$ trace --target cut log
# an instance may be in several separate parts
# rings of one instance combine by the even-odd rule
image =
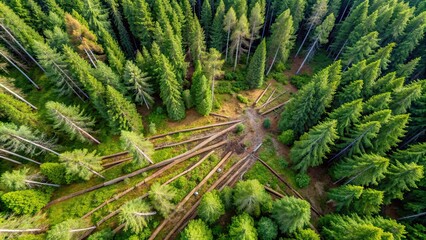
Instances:
[[[291,100],[287,100],[287,101],[276,106],[270,109],[266,110],[266,111],[261,113],[262,117],[263,116],[283,106],[292,100],[290,99]]]
[[[32,162],[36,164],[41,165],[41,163],[37,161],[31,159],[24,156],[22,156],[13,152],[9,151],[5,149],[0,148],[0,152],[4,152],[4,153],[12,155],[28,161]]]
[[[1,87],[14,96],[20,100],[28,105],[35,110],[37,110],[37,107],[36,107],[21,96],[14,92],[10,89],[8,88],[4,85],[0,83],[0,87]]]
[[[257,110],[259,110],[265,107],[276,100],[277,99],[286,93],[288,92],[286,91],[285,91],[281,93],[275,97],[268,101],[264,103],[264,104],[257,108]]]
[[[185,144],[206,139],[212,136],[214,134],[210,135],[209,135],[195,138],[191,139],[176,143],[169,144],[155,147],[154,149],[156,150],[172,147]]]
[[[104,156],[103,155],[102,160],[110,158],[112,158],[120,156],[126,155],[130,152],[126,151],[121,152],[110,155]]]
[[[252,106],[255,106],[260,100],[266,92],[271,85],[271,84],[270,82],[264,90],[259,96],[253,104]]]
[[[265,190],[273,195],[275,195],[277,197],[282,198],[286,196],[278,192],[267,186],[264,186]]]
[[[210,113],[210,115],[224,118],[229,119],[230,119],[230,117],[223,115],[215,113]]]
[[[123,162],[128,161],[133,159],[132,157],[128,157],[128,158],[121,159],[116,161],[103,163],[102,165],[104,168],[108,168],[107,167],[115,165]]]
[[[18,161],[16,161],[10,158],[0,155],[0,159],[3,159],[16,164],[21,165],[22,163]]]
[[[178,133],[194,131],[199,130],[211,128],[221,126],[233,124],[241,122],[241,120],[235,120],[233,121],[232,121],[220,123],[208,125],[203,126],[199,127],[185,129],[171,132],[154,136],[148,137],[148,141],[149,140],[155,139]]]

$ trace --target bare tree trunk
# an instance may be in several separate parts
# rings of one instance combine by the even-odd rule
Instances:
[[[42,229],[0,229],[0,233],[34,233],[41,232],[44,230]]]
[[[152,216],[157,214],[157,212],[155,211],[151,212],[144,213],[134,212],[133,214],[137,216]]]
[[[40,165],[41,165],[41,163],[37,161],[31,159],[24,156],[22,156],[13,152],[9,151],[5,149],[0,148],[0,152],[4,152],[4,153],[12,155],[23,159],[37,164]]]
[[[98,68],[97,67],[94,61],[91,57],[91,56],[86,48],[84,48],[84,50],[90,61],[94,67],[94,68]]]
[[[237,64],[238,60],[238,57],[240,45],[240,39],[241,37],[238,38],[236,53],[234,67],[233,69],[235,72]]]
[[[297,71],[296,74],[297,76],[305,64],[306,62],[309,58],[316,46],[318,42],[319,38],[316,38],[315,42],[314,42],[304,59]]]
[[[56,187],[60,187],[60,185],[56,184],[45,183],[29,180],[25,180],[26,183],[34,184],[38,185],[42,185]]]
[[[351,0],[348,0],[348,1],[345,7],[343,12],[340,17],[339,22],[339,24],[342,20],[349,6]]]
[[[138,152],[140,152],[150,164],[154,164],[154,163],[150,158],[150,157],[145,154],[139,147],[135,146]]]
[[[407,219],[414,218],[426,215],[426,212],[421,212],[423,213],[420,213],[412,215],[407,216],[397,219],[398,220],[402,220]]]
[[[227,61],[228,52],[229,48],[229,41],[230,33],[230,29],[228,30],[227,39],[226,52],[225,61]]]
[[[273,61],[272,62],[266,74],[267,76],[269,74],[276,60],[280,47],[280,45],[277,49],[275,54],[274,55]]]
[[[36,87],[36,89],[40,90],[41,89],[28,75],[24,72],[12,61],[1,51],[0,50],[0,55],[4,57],[7,61],[8,62],[13,66],[22,74]]]
[[[295,56],[296,57],[298,56],[307,39],[314,25],[313,21],[310,25],[310,26],[307,33],[304,38],[301,45],[300,46]],[[318,13],[318,11],[315,16],[315,18],[317,17]]]
[[[31,144],[42,149],[50,152],[58,156],[59,156],[61,155],[57,152],[40,144],[34,142],[24,138],[20,137],[21,136],[11,134],[11,136],[12,136],[20,140]]]
[[[269,0],[267,3],[267,8],[265,16],[266,21],[264,21],[264,23],[262,31],[262,38],[264,37],[265,33],[268,20],[268,17],[270,13],[271,3]]]
[[[77,88],[79,92],[80,92],[88,99],[90,99],[88,95],[76,84],[74,80],[70,77],[69,76],[63,69],[54,62],[53,61],[54,66],[61,71],[61,72],[72,84],[73,86],[74,84],[75,88]],[[73,90],[77,95],[78,96],[81,98],[78,93],[74,91],[74,88]],[[71,85],[70,87],[72,88]],[[82,100],[84,101],[83,98]]]
[[[73,229],[68,232],[74,233],[72,232],[80,232],[94,229],[97,227],[95,226],[90,226],[92,227],[77,229]]]
[[[12,162],[16,164],[20,165],[23,163],[14,160],[1,155],[0,154],[0,159],[2,159]]]
[[[14,96],[28,105],[35,110],[37,110],[37,107],[36,107],[22,97],[8,88],[4,85],[0,83],[0,87],[4,88],[5,90]]]

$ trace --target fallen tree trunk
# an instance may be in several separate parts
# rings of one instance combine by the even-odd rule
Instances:
[[[121,159],[116,161],[104,163],[101,165],[105,168],[108,167],[112,165],[114,165],[127,161],[134,159],[132,157],[128,157],[128,158]]]
[[[266,92],[271,85],[271,84],[270,82],[264,90],[259,96],[253,104],[252,106],[255,106],[260,100]]]
[[[202,187],[217,170],[226,160],[228,160],[232,152],[229,152],[203,179],[195,188],[193,188],[175,208],[175,211],[167,218],[163,220],[163,221],[155,230],[151,235],[149,239],[149,240],[153,240],[163,228],[169,221],[169,219],[179,211],[183,206],[194,194],[196,192]]]
[[[0,148],[0,152],[5,152],[3,153],[9,154],[22,159],[32,162],[36,164],[41,165],[41,163],[39,162],[26,157],[15,153],[7,150],[5,149]]]
[[[176,143],[168,144],[169,145],[158,146],[154,148],[156,150],[172,147],[184,144],[193,142],[203,140],[208,138],[212,136],[213,135],[208,135],[206,136],[199,137],[197,138],[191,139]]]
[[[178,133],[194,131],[199,130],[210,128],[227,125],[233,124],[241,122],[241,120],[236,120],[232,121],[226,122],[214,124],[198,127],[185,129],[171,132],[163,134],[157,135],[150,137],[146,138],[149,140],[155,139]]]
[[[261,113],[262,117],[263,116],[283,106],[289,102],[290,101],[292,100],[290,99],[291,100],[287,100],[287,101],[276,106],[268,110],[265,110],[267,111]]]
[[[267,192],[269,192],[274,195],[280,198],[282,198],[286,196],[276,191],[269,187],[265,186],[264,187]]]
[[[210,115],[224,118],[229,119],[230,119],[230,117],[223,115],[215,113],[210,113]]]
[[[102,160],[110,158],[112,158],[128,154],[130,152],[126,151],[124,151],[122,152],[117,153],[110,155],[104,156],[103,155]]]
[[[281,93],[275,97],[268,101],[264,103],[264,104],[257,108],[257,110],[259,110],[265,107],[280,97],[286,93],[288,92],[286,91],[285,91]]]

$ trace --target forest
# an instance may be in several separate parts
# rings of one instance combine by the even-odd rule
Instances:
[[[239,240],[373,240],[426,239],[426,1],[422,0],[0,0],[0,239],[37,240],[120,240],[124,239]]]

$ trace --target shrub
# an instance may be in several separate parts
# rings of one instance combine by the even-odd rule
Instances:
[[[284,74],[285,73],[279,72],[275,72],[271,74],[272,79],[274,79],[278,82],[284,84],[284,85],[288,83],[287,78]]]
[[[243,133],[245,129],[245,125],[241,123],[237,125],[236,128],[236,133],[239,134]]]
[[[57,163],[48,162],[40,165],[40,169],[42,174],[48,178],[52,183],[59,184],[67,184],[71,183],[72,179],[71,178],[67,179],[65,172],[66,172],[65,166],[63,164]],[[69,182],[66,181],[68,180]]]
[[[215,88],[215,92],[221,94],[232,94],[232,86],[231,82],[227,81],[216,81]]]
[[[157,133],[156,126],[157,125],[153,122],[152,121],[149,125],[149,133],[153,135]]]
[[[297,174],[295,179],[296,183],[299,188],[303,188],[307,187],[310,183],[311,178],[310,177],[308,174],[304,173],[301,173]]]
[[[248,98],[247,98],[240,94],[239,95],[238,93],[237,98],[241,103],[248,104],[249,102]]]
[[[282,158],[281,156],[278,160],[279,164],[282,168],[287,168],[288,166],[288,162],[283,155]]]
[[[29,190],[25,190],[19,191],[9,192],[3,195],[2,195],[1,199],[5,207],[10,210],[17,214],[33,214],[37,212],[42,208],[48,203],[50,199],[50,195],[31,189]]]
[[[182,95],[184,103],[185,103],[186,109],[189,109],[193,107],[193,102],[191,94],[189,89],[185,90],[184,90]]]
[[[269,129],[271,126],[271,120],[269,118],[265,118],[263,122],[263,126],[265,129]]]
[[[276,238],[278,234],[278,228],[275,222],[271,220],[272,219],[266,217],[262,217],[259,221],[257,225],[257,230],[259,238],[263,240],[271,240],[276,239]]]
[[[245,81],[244,80],[242,81],[236,81],[232,82],[232,89],[234,92],[238,92],[244,90],[248,90],[249,88],[249,87]]]
[[[282,134],[278,136],[278,140],[282,143],[289,146],[293,144],[294,142],[294,131],[290,129],[291,130],[287,130],[281,133]]]
[[[311,80],[311,76],[303,74],[299,75],[294,75],[290,80],[293,85],[297,88],[299,89],[303,87],[305,85]]]

